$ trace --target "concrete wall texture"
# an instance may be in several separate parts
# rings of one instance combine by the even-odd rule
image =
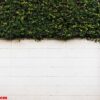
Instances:
[[[8,41],[0,40],[0,96],[7,96],[9,100],[100,100],[100,43],[96,43],[92,41],[82,40],[70,40],[65,42],[63,41],[46,40],[40,41],[41,42],[31,40],[13,41]]]

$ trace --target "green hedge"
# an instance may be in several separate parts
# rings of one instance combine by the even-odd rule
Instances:
[[[39,39],[49,38],[65,40],[77,37],[77,38],[81,38],[94,39],[99,40],[100,38],[100,1],[98,0],[6,0],[2,2],[0,2],[0,38],[8,39],[25,38]]]

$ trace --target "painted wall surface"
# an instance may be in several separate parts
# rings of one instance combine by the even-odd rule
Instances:
[[[91,41],[83,40],[75,40],[65,41],[67,42],[61,41],[45,40],[38,42],[30,40],[14,41],[5,41],[1,40],[0,43],[0,96],[7,96],[9,100],[100,100],[100,43],[96,43]]]

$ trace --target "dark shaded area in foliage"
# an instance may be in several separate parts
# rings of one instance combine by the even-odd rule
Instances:
[[[99,40],[100,38],[100,1],[98,0],[0,0],[0,38],[10,39],[21,38],[28,38],[37,39],[39,40],[45,38],[49,38],[65,40],[76,37],[83,38]]]

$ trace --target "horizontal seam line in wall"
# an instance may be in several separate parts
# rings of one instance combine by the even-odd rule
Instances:
[[[4,77],[7,77],[7,78],[15,78],[16,77],[16,78],[31,78],[32,79],[32,78],[37,78],[36,76],[34,77],[34,76],[14,76],[13,75],[11,76],[10,74],[9,76],[4,76]],[[55,76],[43,76],[43,77],[38,77],[38,78],[63,78],[63,76],[62,77],[55,77]],[[79,79],[80,78],[84,77],[84,78],[91,78],[92,79],[92,78],[96,78],[91,76],[91,77],[90,76],[88,77],[87,76],[80,76],[80,77],[78,77],[76,76],[76,78],[75,77],[72,77],[72,78],[75,78],[75,79],[77,78]],[[68,77],[64,77],[64,78],[68,78],[69,77],[70,79],[71,77],[68,76]],[[96,77],[98,80],[100,77]],[[3,76],[2,77],[3,77]]]
[[[75,59],[86,58],[84,59],[92,58],[90,59],[96,58],[97,60],[98,57],[99,56],[95,57],[0,57],[1,60],[1,58],[3,59],[7,58],[5,59],[10,58],[8,59],[12,58],[15,59],[13,58],[17,59],[16,58],[20,59],[24,59],[22,58],[27,59],[28,58],[29,59],[33,59],[33,58],[37,59],[41,59],[45,58],[52,59],[54,58],[55,60],[55,58],[60,59]]]
[[[100,96],[100,95],[28,95],[24,94],[26,95],[7,95],[10,96]]]
[[[58,50],[60,50],[58,49],[63,50],[69,49],[68,50],[72,49],[70,50],[77,49],[75,50],[80,49],[78,50],[83,49],[87,49],[85,50],[90,49],[88,50],[93,49],[91,50],[96,49],[100,49],[100,48],[76,48],[78,47],[72,48],[68,48],[64,47],[64,48],[0,48],[2,50],[3,49],[7,50],[5,49],[12,49],[10,50],[15,49],[13,50],[17,49],[21,50],[20,49],[24,50],[22,49],[30,49],[28,50],[35,49],[49,49]]]

